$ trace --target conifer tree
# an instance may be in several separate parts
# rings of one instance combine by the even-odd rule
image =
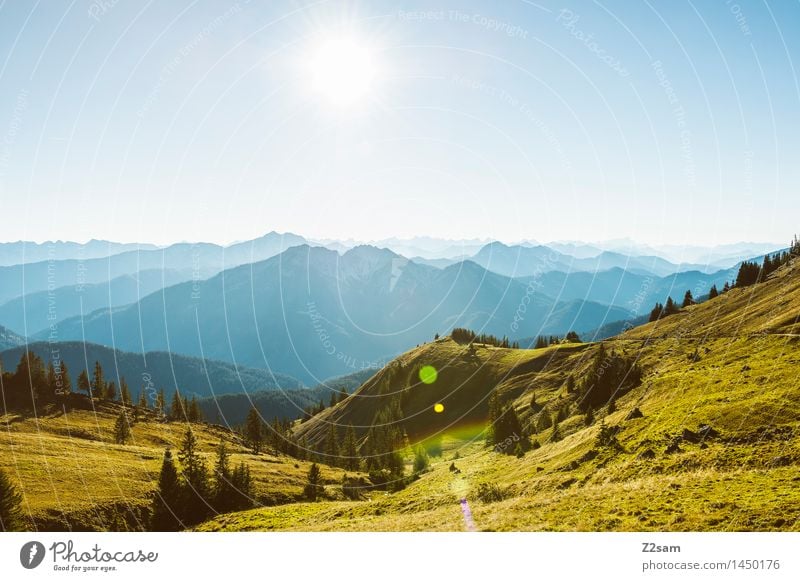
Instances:
[[[151,522],[151,531],[177,531],[181,529],[181,524],[178,518],[182,493],[177,472],[170,449],[166,448],[159,477],[157,490],[153,503]]]
[[[308,500],[315,501],[320,495],[322,491],[321,478],[321,471],[319,467],[316,463],[313,463],[310,468],[307,477],[307,482],[304,488],[304,495]]]
[[[144,390],[140,390],[137,406],[141,408],[146,409],[149,407],[147,397]]]
[[[730,289],[730,283],[727,281],[726,281],[723,287],[722,293],[727,293]]]
[[[47,389],[46,398],[49,402],[53,400],[59,391],[59,381],[54,364],[50,361],[47,367],[47,376],[46,381]]]
[[[78,390],[85,391],[89,395],[91,391],[91,386],[87,372],[84,368],[81,372],[78,377],[77,384]]]
[[[584,425],[588,427],[589,426],[590,426],[594,423],[595,417],[594,419],[594,414],[591,406],[589,406],[586,412],[586,414],[584,420]]]
[[[104,396],[106,387],[104,379],[102,365],[96,360],[91,385],[91,396],[97,398],[101,398]]]
[[[202,414],[198,403],[195,396],[192,396],[192,400],[190,402],[187,407],[188,409],[187,413],[188,421],[192,423],[196,423],[202,421]]]
[[[347,470],[356,471],[359,467],[359,462],[357,446],[357,441],[355,431],[352,424],[347,427],[342,447],[343,449],[343,456],[344,466]]]
[[[304,436],[301,440],[298,446],[297,455],[298,460],[304,460],[309,459],[310,455],[307,438]]]
[[[116,444],[126,444],[129,439],[130,439],[131,435],[129,420],[125,411],[123,409],[118,416],[115,422],[114,431],[114,436]]]
[[[664,315],[667,316],[675,314],[679,311],[678,307],[671,297],[668,297],[664,307]]]
[[[170,408],[169,419],[175,421],[186,420],[186,412],[184,406],[184,402],[180,395],[178,391],[176,390],[173,395],[172,402]]]
[[[252,507],[253,503],[253,490],[250,469],[244,462],[241,462],[233,471],[231,479],[234,500],[233,503],[234,510],[243,510]]]
[[[20,519],[22,497],[17,488],[3,469],[0,467],[0,531],[9,532],[21,529],[22,524]]]
[[[709,299],[713,299],[717,297],[719,294],[718,290],[715,284],[710,288],[709,295]]]
[[[326,463],[332,466],[338,466],[340,461],[339,452],[339,447],[336,426],[330,423],[325,445],[325,449]]]
[[[166,402],[164,390],[165,389],[161,388],[158,393],[156,399],[155,405],[158,412],[162,415],[166,415]]]
[[[258,411],[255,407],[252,407],[248,413],[245,425],[245,437],[253,452],[259,453],[261,449],[263,438],[262,420]]]
[[[694,304],[693,294],[692,296],[691,290],[687,290],[684,296],[682,307],[685,308]]]
[[[655,305],[651,311],[649,317],[649,322],[654,322],[661,318],[662,314],[663,314],[664,308],[662,304],[657,301]]]
[[[199,452],[197,440],[191,428],[187,427],[178,456],[181,466],[182,489],[183,493],[181,502],[182,514],[187,523],[192,524],[203,521],[208,513],[207,499],[209,498],[208,481],[208,473],[205,461]]]
[[[132,406],[132,400],[129,388],[124,376],[120,378],[120,398],[123,405],[124,406],[128,407]]]
[[[219,512],[226,512],[233,510],[235,498],[230,467],[229,454],[224,440],[221,440],[217,447],[217,454],[213,474],[214,479],[213,486],[213,505],[215,510]]]
[[[116,400],[117,394],[116,383],[113,381],[106,383],[103,398],[112,401]]]
[[[424,472],[428,469],[430,463],[429,458],[427,452],[424,447],[420,445],[415,448],[415,452],[413,466],[413,470],[414,474],[420,474]]]
[[[60,374],[60,385],[57,385],[57,393],[63,398],[68,397],[72,391],[72,383],[66,363],[61,359],[58,371]]]

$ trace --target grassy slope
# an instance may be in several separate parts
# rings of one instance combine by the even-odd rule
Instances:
[[[637,356],[645,372],[643,384],[618,400],[616,413],[597,413],[598,424],[585,428],[582,416],[574,415],[560,424],[564,439],[556,443],[547,443],[551,430],[533,436],[545,445],[520,459],[488,451],[474,433],[471,441],[459,427],[471,424],[463,415],[495,387],[514,401],[524,426],[531,420],[530,391],[535,389],[538,403],[551,407],[568,401],[563,386],[567,373],[583,374],[597,345],[515,351],[490,348],[477,349],[478,363],[470,362],[463,348],[447,340],[420,347],[400,357],[406,372],[384,379],[388,385],[382,388],[380,373],[357,392],[365,397],[414,385],[410,376],[419,365],[432,364],[441,370],[436,384],[413,391],[412,404],[418,412],[405,425],[412,431],[447,431],[445,456],[432,464],[432,470],[401,493],[374,496],[365,502],[306,503],[262,509],[223,516],[201,526],[202,530],[466,530],[459,499],[468,498],[477,530],[800,530],[800,340],[797,319],[800,314],[800,268],[784,268],[760,286],[737,290],[653,324],[648,324],[606,342],[606,347]],[[311,439],[318,438],[325,421],[369,423],[377,397],[351,398],[300,428]],[[720,434],[703,445],[682,441],[678,453],[667,453],[667,445],[685,429],[696,430],[700,424],[709,424]],[[599,421],[619,427],[620,450],[596,446]],[[484,502],[476,494],[482,482],[496,484],[506,497],[502,501]],[[434,415],[427,406],[440,399],[453,416]],[[632,408],[639,407],[645,417],[625,420]],[[456,453],[459,475],[448,469]],[[639,456],[646,450],[654,454],[650,460]]]
[[[11,414],[0,417],[0,465],[18,484],[24,495],[23,509],[41,530],[136,530],[140,528],[154,490],[165,446],[178,449],[186,424],[157,422],[151,417],[132,426],[133,441],[125,446],[113,443],[113,426],[120,409],[118,404],[101,403],[96,411],[76,410],[66,413],[52,413],[38,419]],[[250,466],[254,481],[256,499],[264,505],[295,501],[301,498],[309,463],[282,456],[267,454],[254,455],[244,448],[236,435],[221,427],[197,423],[194,428],[209,467],[213,466],[214,451],[220,440],[224,438],[232,452],[231,465],[244,461]],[[323,479],[328,485],[341,482],[344,471],[323,467]],[[331,494],[335,494],[339,487],[331,487]]]

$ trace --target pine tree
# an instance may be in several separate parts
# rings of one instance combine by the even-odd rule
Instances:
[[[213,487],[213,505],[215,510],[219,512],[226,512],[233,510],[235,498],[232,480],[232,474],[230,469],[229,454],[225,442],[221,439],[217,449],[217,455],[213,473],[214,480]]]
[[[544,348],[548,346],[548,343],[546,338],[542,336],[537,336],[534,349]]]
[[[177,472],[170,449],[166,448],[158,482],[158,486],[153,503],[151,522],[151,531],[177,531],[182,528],[178,517],[182,493]]]
[[[181,505],[183,517],[187,523],[192,524],[203,521],[208,513],[208,506],[207,501],[209,497],[208,482],[208,473],[205,461],[199,453],[197,440],[191,428],[187,427],[178,456],[181,465],[182,489],[183,493]]]
[[[156,399],[155,406],[157,411],[162,415],[166,415],[166,402],[164,390],[165,389],[161,388],[158,393]]]
[[[330,423],[325,445],[325,450],[326,462],[331,466],[338,466],[340,461],[339,452],[339,447],[336,426]]]
[[[104,379],[102,365],[96,360],[93,374],[91,386],[92,397],[101,398],[104,396],[106,387]]]
[[[309,459],[310,455],[307,438],[304,436],[301,440],[298,446],[297,455],[298,460],[305,460]]]
[[[657,301],[655,305],[651,311],[649,317],[649,322],[654,322],[661,318],[662,314],[663,314],[664,308],[662,304]]]
[[[57,385],[57,393],[61,398],[66,398],[72,393],[72,383],[66,363],[61,359],[58,371],[60,375],[60,385]]]
[[[679,311],[677,304],[673,301],[671,297],[668,297],[664,307],[664,315],[667,316],[675,314]]]
[[[172,402],[170,408],[169,419],[175,421],[186,420],[186,412],[184,406],[184,402],[180,395],[178,391],[176,390],[173,395]]]
[[[123,405],[124,406],[128,407],[132,406],[132,400],[129,388],[124,376],[120,378],[120,398]]]
[[[112,381],[106,384],[104,392],[104,399],[111,401],[116,400],[117,395],[116,382]]]
[[[355,431],[352,424],[347,427],[342,447],[343,453],[344,468],[348,470],[355,471],[359,469],[359,462],[357,446],[357,441]]]
[[[20,530],[22,527],[20,505],[21,507],[22,497],[17,488],[7,475],[4,470],[0,468],[0,530],[6,532]]]
[[[420,474],[424,472],[428,469],[430,463],[429,458],[427,452],[424,447],[420,445],[415,448],[415,452],[413,466],[413,470],[414,474]]]
[[[319,467],[316,463],[313,463],[310,468],[307,477],[307,482],[304,488],[304,495],[309,500],[314,501],[321,495],[322,489],[321,471]]]
[[[234,500],[232,503],[234,510],[243,510],[252,507],[253,503],[253,495],[252,480],[249,466],[245,465],[243,461],[234,469],[231,479],[231,483],[233,490],[233,496]]]
[[[687,290],[684,296],[682,307],[685,308],[694,304],[695,304],[695,302],[693,298],[693,296],[690,290]]]
[[[131,437],[131,432],[129,420],[125,411],[123,409],[118,416],[115,422],[114,431],[114,436],[116,444],[126,444]]]
[[[719,294],[718,290],[715,284],[710,288],[709,295],[709,299],[713,299],[717,297]]]
[[[723,287],[722,293],[727,293],[730,289],[730,283],[727,281],[726,281]]]
[[[147,397],[144,390],[140,390],[137,406],[141,408],[146,409],[149,407]]]
[[[188,409],[187,416],[189,422],[194,423],[200,422],[202,419],[202,413],[199,406],[195,396],[192,396],[192,400],[190,402],[187,407]]]
[[[589,406],[586,412],[586,414],[584,420],[584,425],[588,427],[592,425],[593,424],[595,420],[593,411],[591,406]]]
[[[87,371],[85,369],[81,371],[78,377],[77,384],[78,390],[85,391],[89,395],[91,390],[91,385],[89,379]]]
[[[258,410],[254,407],[252,407],[248,413],[245,425],[245,436],[248,444],[255,453],[260,453],[263,437],[262,421]]]

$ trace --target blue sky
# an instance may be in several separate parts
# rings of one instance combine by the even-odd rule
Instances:
[[[312,237],[373,239],[422,235],[463,238],[598,240],[627,236],[646,243],[711,244],[745,240],[785,242],[797,230],[800,138],[800,3],[794,2],[464,2],[133,2],[128,0],[35,2],[0,0],[0,195],[4,212],[2,240],[105,239],[165,243],[180,240],[234,241],[278,229]],[[313,84],[314,58],[331,38],[347,39],[372,61],[374,75],[367,94],[343,107]]]

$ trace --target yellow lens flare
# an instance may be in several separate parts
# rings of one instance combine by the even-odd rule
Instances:
[[[421,368],[419,372],[419,377],[421,381],[425,384],[432,384],[436,381],[438,377],[438,373],[435,367],[430,365],[426,365]]]
[[[436,403],[433,408],[436,413],[442,413],[444,410],[444,405],[441,403]]]

